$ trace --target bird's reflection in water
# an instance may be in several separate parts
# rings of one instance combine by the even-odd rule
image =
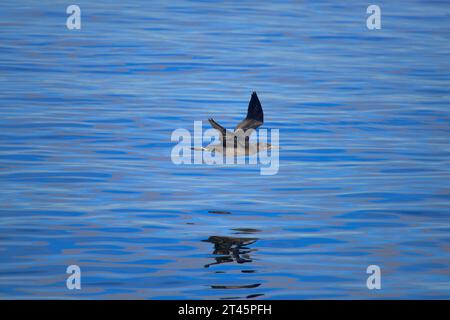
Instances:
[[[213,253],[215,261],[204,265],[205,268],[215,265],[219,265],[225,263],[232,263],[234,262],[240,264],[251,263],[252,259],[250,253],[257,250],[248,247],[254,243],[259,239],[255,238],[239,237],[215,236],[211,236],[206,240],[202,240],[205,242],[209,242],[214,244],[214,248]],[[234,284],[220,285],[211,285],[211,289],[252,289],[257,288],[262,284],[258,283],[252,283],[239,285]],[[260,297],[264,295],[263,293],[249,294],[248,293],[244,296],[228,296],[220,298],[222,299],[239,299],[244,298],[248,299]],[[236,234],[245,234],[259,232],[259,230],[253,229],[233,229]],[[256,271],[246,269],[241,271],[244,273],[253,273]]]
[[[234,237],[216,236],[212,236],[207,239],[202,241],[207,242],[214,243],[214,248],[213,255],[215,255],[215,262],[210,263],[205,265],[204,268],[209,268],[210,266],[225,263],[235,262],[240,264],[245,263],[252,262],[250,255],[251,252],[256,250],[248,248],[248,246],[254,243],[259,239],[255,238],[242,238]]]

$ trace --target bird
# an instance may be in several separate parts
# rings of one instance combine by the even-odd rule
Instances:
[[[234,131],[230,131],[226,129],[218,123],[212,118],[207,119],[210,125],[220,133],[220,143],[216,144],[211,144],[205,147],[197,148],[192,149],[197,150],[221,153],[228,156],[243,156],[252,155],[260,151],[271,149],[271,144],[260,142],[254,143],[250,143],[249,138],[252,132],[264,123],[264,115],[261,103],[255,91],[253,91],[249,103],[246,117],[235,127]]]

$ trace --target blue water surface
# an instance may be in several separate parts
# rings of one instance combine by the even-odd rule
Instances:
[[[446,1],[377,1],[382,13],[382,29],[370,31],[366,26],[368,1],[266,1],[126,1],[75,1],[81,7],[82,30],[67,30],[67,1],[17,1],[0,3],[0,299],[228,299],[347,299],[450,298],[450,89],[450,4]],[[265,112],[264,128],[280,130],[280,166],[277,175],[260,175],[260,165],[219,166],[174,164],[171,159],[173,129],[183,128],[192,131],[194,122],[212,117],[230,129],[244,117],[251,91],[257,91]],[[73,263],[81,267],[81,290],[66,289],[66,268]],[[366,286],[368,265],[379,265],[382,276],[382,290],[369,290]]]

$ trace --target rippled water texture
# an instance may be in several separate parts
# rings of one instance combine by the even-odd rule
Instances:
[[[312,2],[196,2],[164,1],[118,2],[81,0],[82,30],[66,29],[66,1],[17,1],[0,3],[0,298],[163,299],[246,298],[250,299],[450,298],[449,81],[450,5],[445,1],[377,1],[382,11],[382,30],[366,29],[366,1],[323,3]],[[262,176],[258,165],[213,166],[172,164],[170,134],[177,128],[193,129],[193,122],[211,117],[231,129],[243,117],[252,91],[257,91],[265,112],[264,128],[280,129],[280,167],[277,175]],[[81,266],[82,290],[66,289],[66,267],[72,264]],[[382,290],[366,289],[366,267],[373,264],[382,269]]]

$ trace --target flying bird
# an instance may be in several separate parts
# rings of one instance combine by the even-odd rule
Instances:
[[[235,155],[239,156],[255,154],[259,151],[270,149],[271,145],[267,143],[250,143],[249,138],[252,132],[263,124],[264,120],[264,116],[262,106],[256,92],[253,92],[248,106],[247,115],[235,128],[233,132],[226,129],[218,123],[212,118],[208,119],[208,120],[212,127],[220,133],[220,144],[211,144],[206,147],[198,148],[192,148],[195,150],[217,152],[232,156]]]

